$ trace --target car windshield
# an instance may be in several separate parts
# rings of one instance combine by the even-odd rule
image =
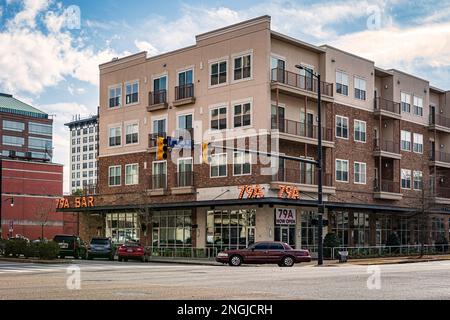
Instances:
[[[107,245],[109,244],[109,240],[107,239],[92,239],[91,242],[92,245]]]

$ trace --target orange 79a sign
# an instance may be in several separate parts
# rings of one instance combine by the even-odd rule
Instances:
[[[296,200],[300,199],[300,192],[298,188],[294,186],[289,186],[281,185],[280,188],[278,195],[278,198],[283,199],[289,199]]]
[[[264,198],[264,193],[263,188],[259,185],[255,185],[253,186],[249,185],[245,185],[240,187],[239,199],[243,199],[245,198],[247,199]]]

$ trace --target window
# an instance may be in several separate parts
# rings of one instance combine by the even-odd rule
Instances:
[[[355,77],[354,79],[355,93],[355,98],[358,99],[362,100],[366,100],[366,81],[360,78]]]
[[[422,134],[418,134],[414,133],[413,136],[413,151],[416,153],[423,153],[423,136]]]
[[[25,127],[25,124],[21,122],[3,120],[3,130],[15,131],[20,132],[24,131]]]
[[[89,136],[89,142],[94,142],[94,136]]]
[[[35,137],[29,137],[28,140],[28,147],[33,149],[48,150],[52,150],[52,140],[48,139],[39,138]]]
[[[423,116],[423,99],[419,97],[414,96],[413,103],[413,111],[414,115]]]
[[[219,61],[221,62],[216,62],[211,64],[210,67],[210,85],[213,86],[217,85],[224,84],[227,82],[227,61]]]
[[[401,106],[402,112],[409,113],[411,112],[411,96],[408,94],[402,92],[401,95]]]
[[[215,108],[210,110],[211,120],[210,124],[212,130],[223,130],[227,128],[227,108],[225,107],[218,107],[220,108]]]
[[[89,127],[89,132],[91,135],[94,131],[94,127]]]
[[[345,73],[338,71],[336,71],[336,92],[343,95],[348,96],[348,75]]]
[[[179,187],[183,187],[192,186],[193,184],[193,159],[191,158],[181,158],[183,159],[178,159],[178,169],[177,176],[178,174],[177,185]]]
[[[113,166],[109,167],[109,186],[120,186],[121,184],[121,167],[120,165],[118,166]]]
[[[153,120],[153,134],[162,134],[166,133],[166,119],[160,119],[156,120]]]
[[[112,108],[120,107],[122,104],[122,86],[116,86],[118,87],[110,88],[109,89],[109,107]]]
[[[88,142],[88,138],[86,137],[83,138],[83,143],[87,143]]]
[[[24,138],[20,137],[8,136],[3,136],[2,140],[2,144],[4,145],[13,146],[17,146],[21,147],[23,146],[25,142]]]
[[[153,162],[152,181],[152,188],[155,189],[166,189],[167,185],[167,162],[165,161],[160,161],[156,162],[157,161]]]
[[[83,154],[83,160],[87,160],[88,159],[88,155],[87,154]]]
[[[343,182],[348,182],[348,160],[341,160],[337,159],[336,162],[336,181]]]
[[[88,134],[88,128],[84,128],[83,131],[84,136],[85,135]]]
[[[348,118],[340,116],[336,116],[336,137],[341,138],[348,139]]]
[[[251,124],[251,103],[246,103],[244,104],[240,104],[234,105],[234,128],[250,126]]]
[[[109,128],[109,146],[111,147],[120,146],[121,144],[121,127],[119,126],[117,127],[113,127]]]
[[[151,219],[152,231],[152,239],[154,247],[175,247],[179,248],[192,246],[192,215],[191,210],[170,210],[168,211],[153,211]],[[137,228],[140,229],[140,224],[137,222]],[[138,221],[141,220],[137,216]]]
[[[221,154],[213,155],[211,156],[210,173],[211,177],[226,177],[227,175],[227,156],[226,152]]]
[[[234,81],[238,80],[247,79],[252,77],[251,70],[251,59],[252,61],[251,55],[245,55],[240,57],[234,58]]]
[[[366,122],[358,120],[355,120],[354,123],[354,140],[360,142],[366,142]]]
[[[411,170],[401,169],[401,188],[404,189],[411,189]]]
[[[28,126],[29,128],[29,133],[33,134],[46,135],[51,136],[52,134],[52,125],[43,124],[39,123],[30,122]]]
[[[357,184],[366,184],[366,163],[359,162],[355,162],[354,165],[354,183]]]
[[[139,99],[139,84],[136,80],[136,82],[126,84],[126,104],[129,104],[138,103]]]
[[[130,164],[125,166],[125,184],[128,185],[136,185],[139,183],[138,168],[139,167],[138,164]]]
[[[406,151],[411,151],[411,133],[407,131],[403,131],[402,129],[401,134],[401,150]]]
[[[251,173],[251,160],[250,155],[249,153],[239,152],[234,152],[233,171],[233,175],[237,176],[240,175],[250,175]]]
[[[76,139],[72,139],[72,145],[75,145],[76,143]]]
[[[414,187],[413,185],[414,190],[422,190],[423,186],[423,175],[422,171],[415,171],[413,172],[414,182]]]
[[[155,93],[165,91],[167,90],[167,76],[163,76],[155,78],[154,77],[153,84],[153,89]]]
[[[192,126],[193,118],[192,114],[185,114],[187,115],[182,115],[178,116],[178,129],[192,129]]]
[[[126,144],[137,144],[138,142],[139,131],[139,127],[138,123],[133,123],[131,124],[127,124],[126,127]]]
[[[72,130],[72,137],[75,137],[76,135],[76,131],[74,130]]]

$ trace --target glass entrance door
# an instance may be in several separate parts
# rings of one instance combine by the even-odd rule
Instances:
[[[277,226],[275,230],[275,237],[274,241],[278,241],[283,242],[288,244],[292,247],[295,248],[295,242],[296,244],[295,237],[295,226]]]
[[[255,227],[248,227],[247,230],[247,237],[246,241],[247,247],[255,243]]]

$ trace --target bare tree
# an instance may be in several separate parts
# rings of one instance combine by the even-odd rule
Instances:
[[[41,229],[41,240],[44,240],[44,230],[48,223],[52,214],[56,212],[55,201],[52,201],[48,199],[42,199],[38,204],[35,209],[34,214],[35,220],[38,222]]]

